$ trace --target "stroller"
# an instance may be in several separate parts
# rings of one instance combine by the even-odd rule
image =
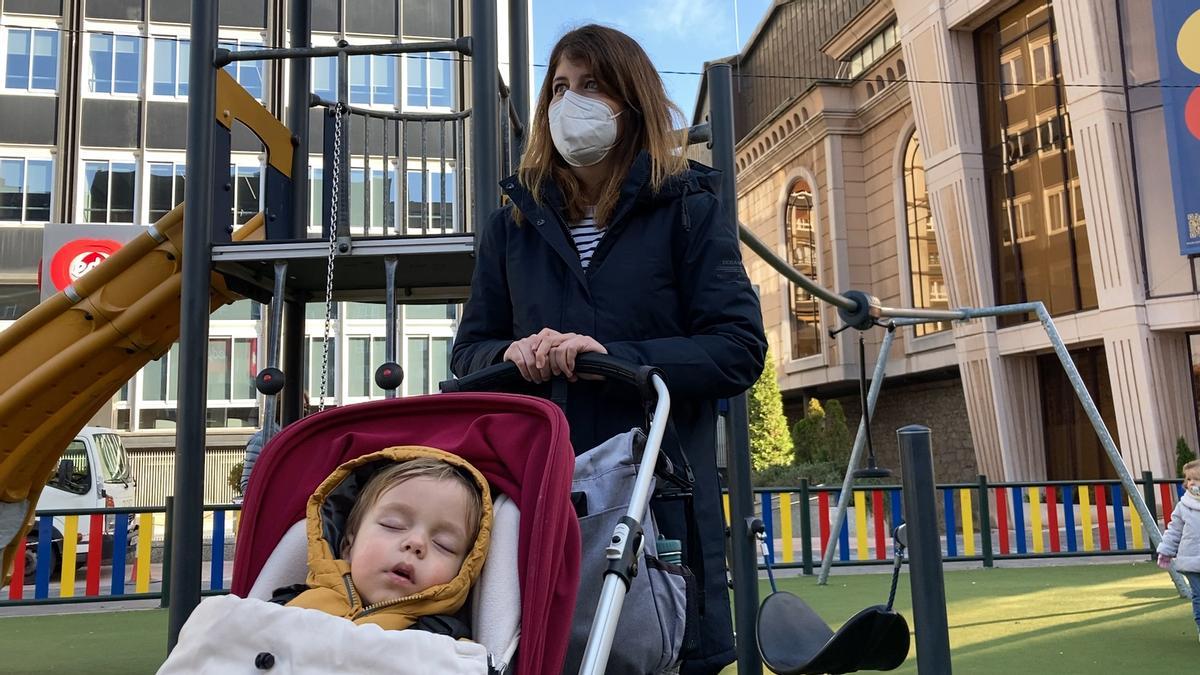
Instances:
[[[558,672],[564,662],[569,672],[658,672],[676,662],[684,637],[688,595],[693,583],[685,568],[657,560],[653,519],[646,515],[670,403],[664,380],[653,368],[633,368],[603,355],[589,355],[579,360],[579,372],[596,374],[637,387],[645,400],[657,400],[649,430],[632,430],[576,458],[570,445],[568,427],[560,409],[547,399],[488,392],[521,383],[515,366],[505,363],[442,385],[443,394],[356,404],[312,415],[284,429],[265,448],[246,492],[234,565],[233,594],[267,600],[275,588],[305,581],[305,506],[310,494],[337,466],[353,458],[394,445],[425,445],[452,452],[472,462],[498,492],[490,553],[470,602],[473,637],[487,649],[491,672],[514,670],[522,675]],[[621,648],[610,663],[611,645],[619,635]],[[621,616],[627,592],[633,607]]]

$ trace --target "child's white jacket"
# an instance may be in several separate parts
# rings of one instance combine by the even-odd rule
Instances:
[[[377,673],[405,675],[487,675],[488,669],[486,649],[480,644],[422,630],[385,630],[374,624],[357,625],[344,619],[317,610],[282,606],[264,601],[233,596],[215,596],[201,602],[182,629],[178,644],[159,671],[158,675],[260,675],[265,672],[274,675]]]
[[[1158,546],[1157,553],[1175,558],[1175,568],[1179,571],[1200,573],[1200,500],[1186,492],[1176,505],[1169,524],[1163,534],[1162,543]]]

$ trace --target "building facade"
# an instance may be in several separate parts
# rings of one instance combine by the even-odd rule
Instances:
[[[743,52],[731,58],[735,68],[739,218],[794,266],[831,289],[864,290],[891,307],[980,307],[1041,300],[1051,313],[1130,470],[1174,475],[1176,440],[1197,446],[1197,409],[1192,375],[1200,310],[1194,261],[1178,250],[1151,0],[880,0],[844,3],[797,0],[774,3]],[[932,427],[941,480],[970,479],[976,472],[1006,480],[1103,478],[1114,474],[1039,322],[1032,315],[898,329],[874,423],[885,461],[895,461],[893,435],[878,432],[917,422]],[[858,337],[853,330],[830,335],[839,324],[836,311],[780,278],[768,265],[748,254],[747,266],[759,292],[789,416],[798,417],[809,399],[843,398],[852,423],[857,417]],[[878,353],[882,328],[865,333],[868,372]]]
[[[44,223],[109,223],[136,228],[151,224],[183,200],[190,0],[0,0],[0,106],[5,121],[0,126],[0,328],[9,324],[38,303],[38,266]],[[463,231],[465,215],[458,205],[458,168],[454,148],[422,144],[428,154],[394,153],[389,161],[354,159],[348,180],[352,230],[361,234],[389,219],[406,233]],[[253,377],[266,363],[266,308],[246,299],[217,311],[211,321],[208,372],[209,448],[240,448],[259,422],[261,399],[254,390]],[[452,112],[469,107],[468,62],[458,54],[435,54],[350,57],[349,96],[352,106],[406,112]],[[467,34],[466,3],[435,0],[312,2],[313,45],[442,40]],[[382,305],[336,302],[329,332],[327,404],[337,405],[383,397],[372,376],[383,360],[385,323]],[[178,347],[144,367],[95,422],[123,430],[129,447],[174,448]],[[460,308],[454,305],[406,305],[400,314],[398,360],[406,371],[402,394],[430,393],[449,375],[448,358]],[[286,0],[220,3],[220,46],[235,50],[289,45]],[[234,220],[241,224],[260,210],[265,158],[259,141],[241,127],[233,133],[230,175]],[[287,61],[234,63],[226,69],[279,119],[287,120]],[[308,308],[305,383],[314,405],[320,400],[325,329],[325,306],[317,298]],[[310,140],[310,233],[319,237],[322,211],[321,113],[313,110]],[[313,61],[311,91],[335,100],[338,77],[334,58]],[[501,35],[507,36],[505,12],[501,8]]]

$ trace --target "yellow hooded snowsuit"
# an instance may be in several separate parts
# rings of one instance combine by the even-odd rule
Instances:
[[[423,616],[452,615],[462,607],[472,586],[480,574],[489,546],[493,512],[488,485],[484,476],[464,459],[437,449],[421,446],[402,446],[389,448],[341,464],[317,489],[307,503],[308,572],[306,583],[311,587],[287,604],[291,606],[315,609],[351,620],[357,624],[376,624],[387,630],[405,630]],[[420,457],[438,458],[463,469],[481,486],[482,506],[479,533],[457,576],[447,583],[433,586],[417,594],[375,603],[364,608],[351,580],[350,564],[334,553],[340,550],[345,522],[359,493],[372,474],[387,465]]]

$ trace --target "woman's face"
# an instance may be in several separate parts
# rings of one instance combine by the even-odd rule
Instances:
[[[607,87],[596,79],[585,64],[562,58],[555,71],[552,82],[552,89],[553,95],[551,102],[558,100],[562,97],[565,91],[570,90],[576,94],[600,101],[606,104],[613,114],[621,112],[625,107],[622,103],[603,92]]]

